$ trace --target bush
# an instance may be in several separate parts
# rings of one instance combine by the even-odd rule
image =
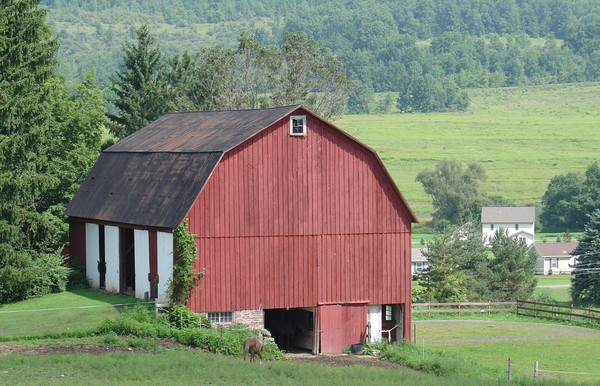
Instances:
[[[35,271],[35,276],[28,297],[40,296],[56,292],[62,292],[66,290],[70,270],[64,264],[64,259],[60,254],[55,253],[53,254],[42,254],[32,261],[32,266]]]
[[[65,266],[70,268],[68,277],[67,286],[67,290],[82,289],[89,288],[89,283],[86,276],[83,268],[80,263],[73,258],[73,256],[69,256],[65,261]]]
[[[199,327],[210,328],[210,321],[203,315],[198,314],[193,312],[186,307],[181,305],[176,305],[170,310],[169,317],[169,322],[171,326],[180,329],[184,328]]]

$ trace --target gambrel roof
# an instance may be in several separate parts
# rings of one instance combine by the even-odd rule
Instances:
[[[66,215],[73,218],[88,219],[98,222],[141,225],[149,227],[173,229],[183,220],[225,152],[232,149],[293,113],[309,115],[321,119],[299,105],[267,108],[267,109],[173,113],[167,114],[103,151],[66,210]],[[414,222],[416,218],[392,180],[400,199],[405,204]],[[329,124],[333,128],[358,143],[354,138]],[[380,160],[375,154],[385,173],[391,179]],[[371,151],[367,146],[360,144]]]

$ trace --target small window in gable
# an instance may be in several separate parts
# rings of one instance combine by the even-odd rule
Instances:
[[[291,116],[290,119],[290,135],[293,136],[306,136],[306,118],[305,114],[300,116]]]

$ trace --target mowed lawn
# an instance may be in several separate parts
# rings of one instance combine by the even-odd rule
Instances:
[[[523,88],[478,89],[469,91],[472,103],[468,111],[455,113],[358,115],[346,115],[334,122],[339,127],[376,150],[412,208],[420,219],[428,220],[432,211],[431,201],[415,178],[420,171],[434,168],[436,163],[445,159],[480,163],[485,167],[488,177],[483,188],[488,195],[499,195],[510,200],[516,205],[533,205],[538,203],[553,176],[570,172],[583,173],[592,161],[597,160],[600,147],[600,83],[587,84],[557,85]]]
[[[140,301],[131,297],[119,295],[111,295],[100,291],[88,290],[74,290],[31,299],[24,301],[0,306],[0,340],[7,340],[21,337],[42,336],[48,334],[57,334],[75,332],[95,328],[104,318],[114,318],[122,308],[121,304],[132,304]]]
[[[600,330],[552,324],[489,320],[420,320],[414,322],[417,326],[417,345],[432,349],[438,349],[450,352],[455,352],[466,358],[477,362],[489,368],[507,369],[508,357],[512,360],[514,374],[533,377],[534,362],[538,361],[540,369],[554,372],[540,371],[540,379],[557,379],[573,382],[600,383],[600,368],[597,363],[600,356]],[[588,374],[565,374],[572,373],[590,373]]]

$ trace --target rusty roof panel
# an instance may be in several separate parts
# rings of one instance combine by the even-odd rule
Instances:
[[[179,113],[173,113],[165,115],[104,151],[106,152],[202,152],[227,151],[248,139],[301,107],[297,105],[264,109],[250,110],[214,111]]]
[[[221,152],[199,154],[183,153],[103,153],[90,172],[66,210],[66,216],[129,224],[134,224],[174,229],[183,219],[221,157]]]

